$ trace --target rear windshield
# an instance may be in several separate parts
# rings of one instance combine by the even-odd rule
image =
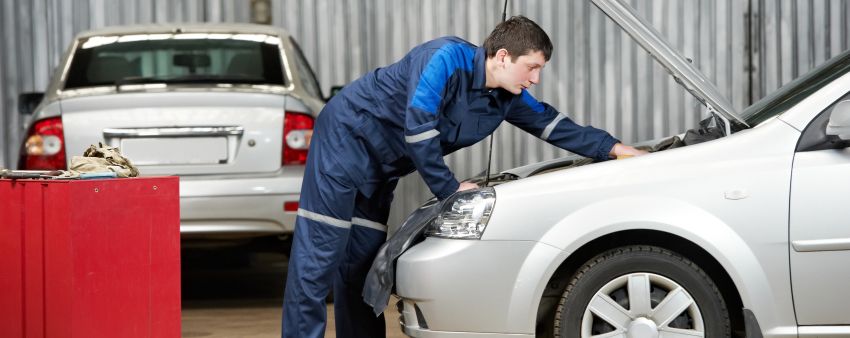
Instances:
[[[157,83],[176,84],[247,84],[286,85],[281,64],[279,48],[280,38],[259,34],[187,34],[158,34],[93,37],[83,41],[74,56],[65,84],[65,89],[109,85]]]

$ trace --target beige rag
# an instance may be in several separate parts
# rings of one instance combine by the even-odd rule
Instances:
[[[120,154],[120,150],[116,147],[107,146],[99,142],[98,145],[90,145],[88,149],[84,151],[83,156],[73,156],[69,170],[59,176],[62,178],[78,178],[80,173],[84,173],[115,172],[117,177],[135,177],[139,175],[138,169],[132,165],[131,161]]]

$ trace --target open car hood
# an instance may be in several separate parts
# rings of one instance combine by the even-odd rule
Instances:
[[[620,0],[592,0],[592,2],[628,34],[672,75],[677,83],[681,85],[699,101],[705,105],[710,112],[719,114],[729,120],[734,121],[744,126],[748,126],[732,107],[730,102],[720,93],[716,86],[712,83],[684,57],[669,44],[652,26],[636,13],[634,9]]]

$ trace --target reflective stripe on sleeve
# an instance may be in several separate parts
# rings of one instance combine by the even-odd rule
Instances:
[[[352,224],[369,228],[384,232],[388,231],[387,230],[387,225],[365,219],[354,217],[352,219]]]
[[[549,137],[552,132],[560,121],[567,117],[566,116],[565,114],[559,113],[544,129],[540,137],[543,140],[548,140]]]
[[[351,222],[341,220],[331,217],[312,212],[299,208],[297,212],[297,215],[311,220],[342,228],[349,229],[351,226]]]
[[[439,135],[440,133],[437,129],[433,129],[415,135],[409,136],[405,136],[405,141],[408,143],[415,143],[433,138]]]

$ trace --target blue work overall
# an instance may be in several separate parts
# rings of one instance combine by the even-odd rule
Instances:
[[[444,162],[442,156],[476,143],[492,133],[504,120],[556,146],[589,157],[605,160],[617,140],[604,131],[588,126],[580,126],[547,104],[539,102],[524,90],[520,96],[501,89],[485,89],[485,50],[455,37],[443,37],[417,46],[397,63],[373,71],[347,86],[328,103],[317,118],[306,166],[288,271],[284,301],[282,329],[284,337],[302,338],[323,336],[326,322],[325,298],[333,284],[337,337],[385,337],[384,316],[375,317],[361,296],[365,276],[377,251],[386,239],[387,220],[395,186],[400,177],[417,170],[434,195],[443,200],[458,189],[459,183]]]

